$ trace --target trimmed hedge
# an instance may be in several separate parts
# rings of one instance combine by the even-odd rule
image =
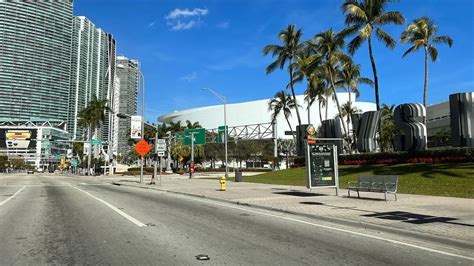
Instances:
[[[474,148],[452,148],[450,149],[425,150],[406,152],[394,152],[372,153],[345,155],[339,155],[339,165],[355,165],[378,164],[389,164],[412,163],[433,163],[456,162],[474,162]]]
[[[272,171],[272,169],[266,168],[241,168],[240,171],[243,172],[268,172]],[[226,168],[216,168],[212,169],[208,168],[205,169],[201,168],[197,168],[196,167],[195,172],[224,172]],[[138,167],[132,167],[134,168],[129,168],[127,172],[124,173],[136,173],[140,174],[140,168]],[[144,173],[151,174],[153,173],[154,169],[151,167],[144,167]],[[183,172],[183,169],[179,169],[182,171],[178,171],[178,173],[182,173],[187,172],[186,168]],[[229,172],[234,172],[234,168],[230,167],[229,168]]]

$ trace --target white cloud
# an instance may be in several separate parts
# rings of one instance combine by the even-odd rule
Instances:
[[[221,29],[225,29],[229,28],[230,24],[228,21],[223,21],[225,22],[221,22],[216,25],[216,27]]]
[[[197,25],[195,21],[190,21],[186,23],[184,23],[178,20],[178,21],[172,24],[168,24],[170,27],[171,25],[171,30],[175,31],[186,30],[190,29]]]
[[[168,15],[164,18],[168,20],[171,19],[175,19],[179,17],[183,17],[202,16],[206,16],[208,13],[208,9],[206,9],[194,8],[193,10],[185,9],[180,9],[176,8],[168,14]]]
[[[169,13],[165,18],[166,21],[171,30],[174,31],[188,30],[199,26],[201,21],[201,17],[205,16],[209,13],[208,9],[195,8],[191,10],[187,9],[175,9],[169,12]]]
[[[148,25],[149,28],[155,28],[156,23],[154,20],[152,23],[151,21]]]
[[[193,80],[197,79],[197,74],[194,70],[193,72],[180,78],[182,80],[186,80],[184,81],[191,82]]]

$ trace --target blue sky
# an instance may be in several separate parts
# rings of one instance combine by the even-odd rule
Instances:
[[[146,100],[145,107],[147,120],[155,122],[157,116],[173,111],[221,103],[217,98],[200,88],[209,87],[225,95],[230,103],[269,98],[288,84],[288,75],[286,69],[265,76],[265,66],[272,62],[272,57],[261,55],[264,45],[278,43],[277,34],[290,23],[304,30],[303,40],[310,39],[316,34],[331,27],[336,30],[344,28],[344,18],[340,10],[341,0],[204,0],[200,1],[158,0],[74,0],[74,14],[86,16],[102,29],[113,34],[117,42],[117,53],[140,61],[146,84]],[[398,39],[408,23],[421,16],[430,16],[439,26],[438,35],[449,35],[455,40],[452,48],[442,45],[438,46],[439,56],[437,62],[429,65],[429,104],[446,100],[451,92],[474,91],[474,21],[474,0],[403,0],[388,6],[387,11],[400,10],[406,18],[406,26],[386,26],[385,30]],[[418,52],[402,59],[401,55],[409,46],[400,44],[393,50],[387,48],[375,41],[374,54],[379,75],[381,103],[394,104],[410,102],[422,102],[422,93],[424,73],[423,52]],[[363,76],[373,78],[367,46],[363,45],[355,54],[354,60],[361,65]],[[361,87],[360,101],[375,102],[373,88]],[[304,83],[295,87],[298,94],[304,91]]]

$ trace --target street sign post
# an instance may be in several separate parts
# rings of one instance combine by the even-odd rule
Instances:
[[[320,143],[316,142],[316,139],[308,139],[306,142],[306,165],[307,187],[308,189],[325,187],[326,188],[334,187],[336,190],[336,195],[338,195],[339,189],[338,171],[337,146],[333,143]]]
[[[157,139],[157,144],[156,142],[157,148],[156,150],[159,151],[164,152],[166,149],[166,140],[164,139]]]

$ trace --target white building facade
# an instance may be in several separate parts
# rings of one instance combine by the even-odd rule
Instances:
[[[269,98],[265,100],[261,100],[238,103],[227,104],[227,125],[230,127],[266,123],[271,123],[272,111],[268,109]],[[202,127],[208,129],[214,129],[224,125],[223,105],[210,106],[178,111],[160,116],[158,120],[163,123],[177,122],[180,121],[184,124],[186,120],[193,122],[199,122]],[[285,131],[290,131],[288,124],[282,112],[277,118],[277,138],[291,138],[291,135],[285,135]],[[337,115],[338,111],[336,103],[330,97],[328,100],[327,113],[326,117],[326,107],[322,108],[321,112],[323,119],[332,119]],[[302,124],[308,124],[308,118],[307,103],[304,99],[304,95],[297,95],[296,98],[299,105],[299,110]],[[310,112],[311,123],[317,128],[321,124],[317,100],[311,105]],[[374,103],[353,101],[352,106],[363,112],[376,110],[376,106]],[[297,115],[294,109],[289,119],[293,131],[298,124]],[[349,93],[338,93],[338,98],[341,106],[349,101]],[[355,95],[350,95],[353,100]]]

